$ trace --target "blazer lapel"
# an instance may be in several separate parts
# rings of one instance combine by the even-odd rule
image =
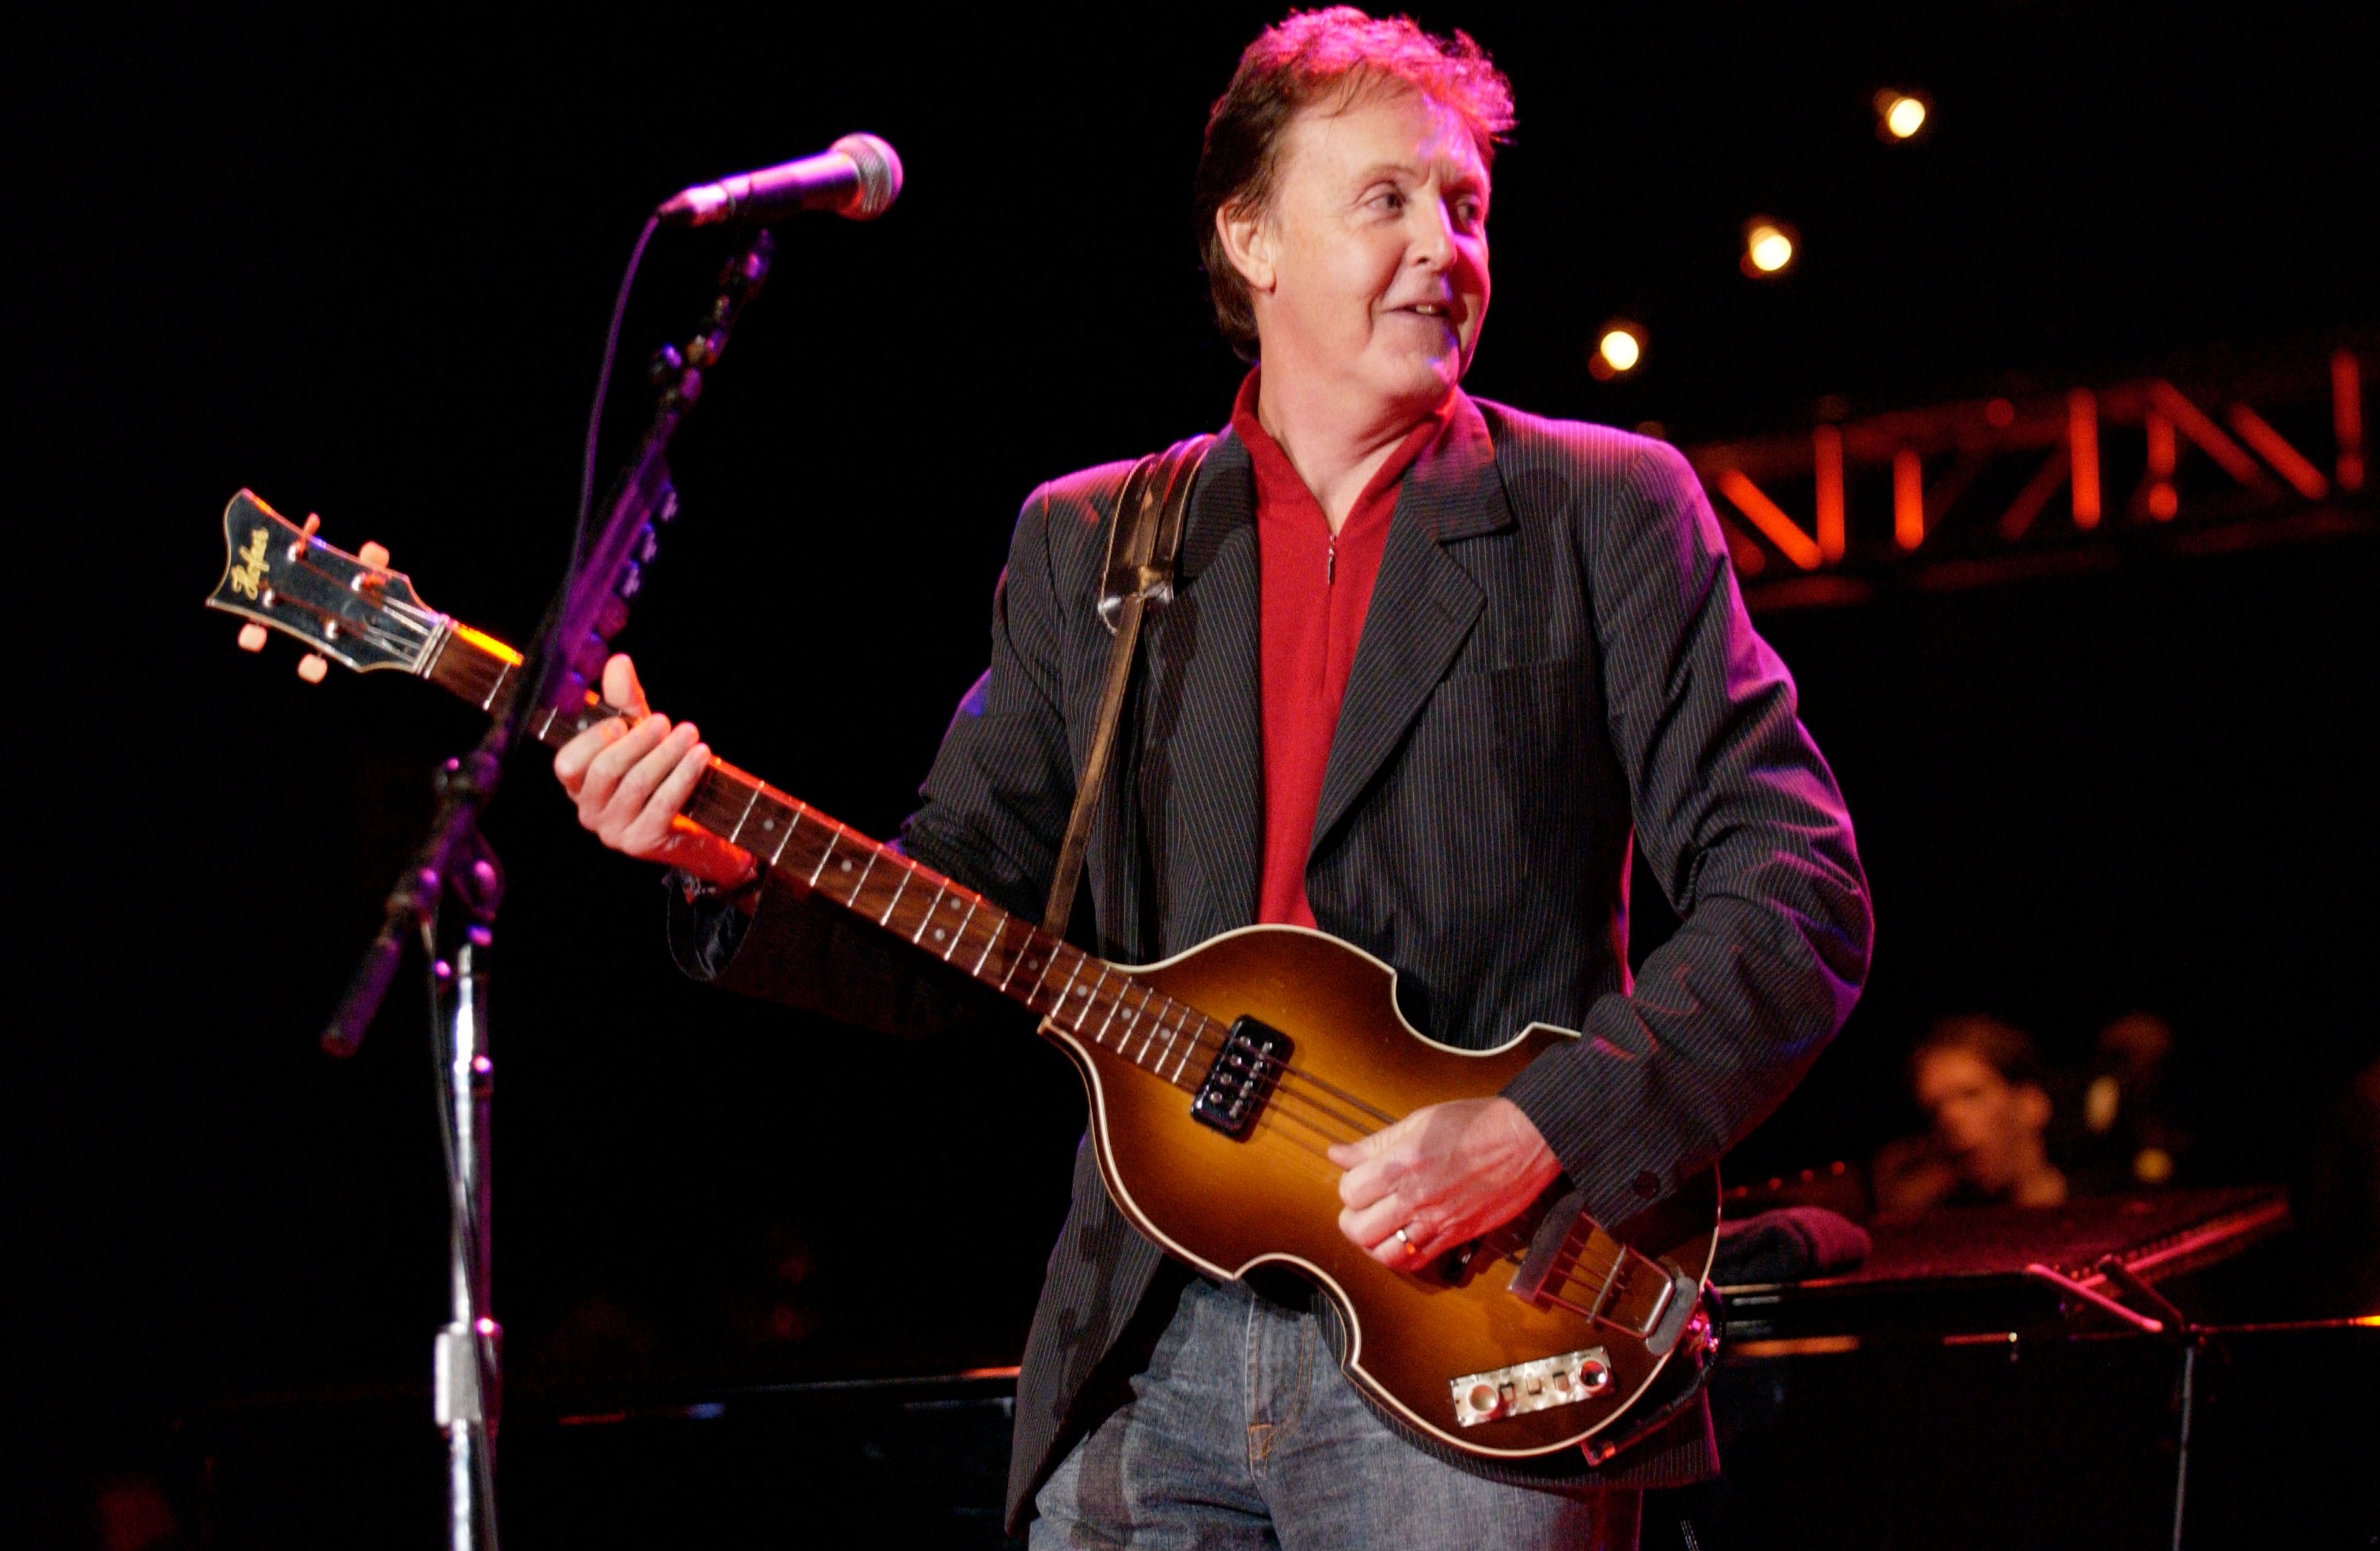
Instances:
[[[1337,722],[1316,816],[1311,854],[1318,851],[1397,746],[1475,624],[1485,603],[1479,585],[1441,548],[1445,542],[1505,527],[1512,522],[1484,419],[1474,404],[1458,390],[1446,431],[1417,458],[1402,483]]]
[[[1146,738],[1141,794],[1152,841],[1168,846],[1186,842],[1196,860],[1203,900],[1160,900],[1160,931],[1194,941],[1254,919],[1263,806],[1258,650],[1258,562],[1253,468],[1245,445],[1226,432],[1212,450],[1201,473],[1184,527],[1173,601],[1153,614],[1142,725]],[[1160,865],[1159,878],[1179,876],[1177,867]]]

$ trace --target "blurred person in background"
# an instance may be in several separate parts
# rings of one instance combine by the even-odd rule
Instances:
[[[2068,1178],[2050,1159],[2046,1139],[2054,1108],[2030,1036],[1989,1015],[1968,1014],[1937,1022],[1910,1058],[1908,1072],[1912,1097],[1932,1122],[1927,1135],[1889,1143],[1877,1156],[1874,1171],[1876,1206],[1879,1215],[1909,1215],[1938,1207],[1991,1205],[2050,1206],[2068,1199]]]

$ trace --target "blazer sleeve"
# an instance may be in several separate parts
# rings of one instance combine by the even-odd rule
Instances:
[[[1050,554],[1050,493],[1046,485],[1028,501],[1014,529],[1006,567],[995,590],[990,666],[961,699],[921,792],[921,806],[905,823],[896,848],[1031,921],[1039,915],[1073,796],[1075,777],[1062,709],[1061,630]],[[669,889],[667,931],[673,956],[685,973],[731,990],[802,1008],[858,1026],[907,1036],[929,1035],[1008,1003],[962,972],[894,939],[788,879],[771,878],[749,918],[722,902],[697,902],[679,887]]]
[[[1738,592],[1717,519],[1684,457],[1664,443],[1636,439],[1614,499],[1579,503],[1577,542],[1589,576],[1611,739],[1629,786],[1638,842],[1682,924],[1646,961],[1632,990],[1597,999],[1578,1040],[1543,1053],[1504,1090],[1535,1122],[1600,1221],[1620,1220],[1708,1166],[1775,1108],[1844,1022],[1867,973],[1872,925],[1867,891],[1845,805],[1833,775],[1797,717],[1795,686],[1782,663],[1753,629]]]

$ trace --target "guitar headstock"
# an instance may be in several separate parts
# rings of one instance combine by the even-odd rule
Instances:
[[[310,517],[303,528],[277,514],[251,492],[242,489],[225,509],[225,571],[205,604],[254,622],[242,632],[242,645],[255,650],[262,642],[261,626],[292,636],[323,656],[358,672],[391,668],[419,674],[449,621],[420,603],[407,576],[385,567],[385,551],[368,544],[362,556],[340,551],[313,536],[317,523]],[[321,665],[310,660],[299,672],[310,679],[321,678]]]

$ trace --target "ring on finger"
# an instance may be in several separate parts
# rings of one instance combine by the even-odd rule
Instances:
[[[1406,1254],[1418,1254],[1419,1244],[1409,1235],[1408,1227],[1400,1226],[1391,1236]]]

